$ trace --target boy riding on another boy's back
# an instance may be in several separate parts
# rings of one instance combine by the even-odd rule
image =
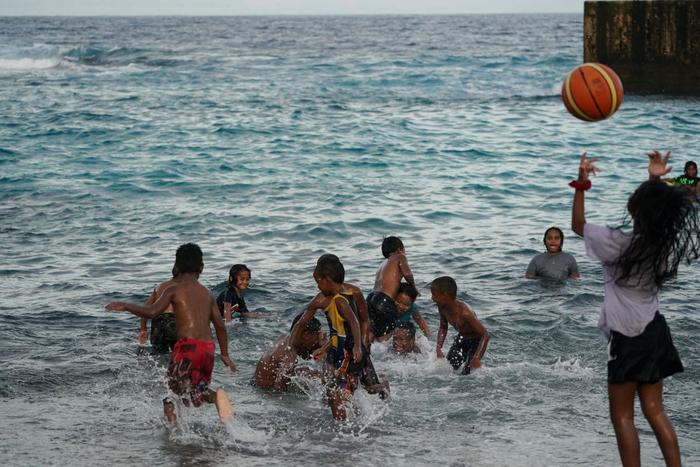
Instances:
[[[164,312],[171,305],[176,318],[178,339],[172,353],[168,369],[169,385],[170,389],[181,397],[184,404],[198,406],[203,402],[214,403],[222,422],[232,418],[233,411],[223,389],[213,390],[209,388],[215,356],[214,343],[211,336],[210,323],[214,324],[220,348],[222,362],[233,371],[237,368],[228,354],[228,344],[226,330],[215,301],[208,289],[198,282],[198,276],[203,271],[202,251],[197,245],[189,243],[181,246],[177,249],[175,266],[177,273],[170,286],[166,288],[155,303],[145,306],[121,302],[111,302],[105,307],[111,311],[127,311],[144,318],[152,319]],[[163,400],[165,416],[171,422],[176,422],[175,406],[169,397]]]
[[[368,295],[367,300],[370,318],[372,322],[372,332],[375,338],[386,335],[394,329],[396,320],[399,316],[396,306],[395,301],[402,278],[405,278],[408,283],[415,288],[415,281],[407,260],[403,243],[398,237],[390,236],[384,239],[382,245],[382,254],[386,258],[379,268],[376,274],[373,292]]]
[[[488,332],[468,306],[456,298],[457,290],[456,282],[450,277],[444,276],[436,279],[432,282],[431,289],[432,298],[438,307],[440,318],[440,327],[438,332],[436,353],[438,358],[445,358],[442,349],[448,328],[448,323],[452,325],[459,333],[455,338],[447,357],[452,366],[456,370],[464,363],[462,374],[469,374],[472,369],[479,368],[490,337]]]

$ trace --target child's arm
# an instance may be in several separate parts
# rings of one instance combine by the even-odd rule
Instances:
[[[582,236],[584,235],[584,226],[586,222],[585,216],[584,195],[584,190],[576,189],[575,191],[572,209],[572,223],[571,228],[577,235]],[[579,171],[577,182],[580,184],[586,184],[590,181],[589,176],[590,172],[594,174],[599,171],[594,164],[598,159],[588,159],[585,151],[580,158]]]
[[[353,296],[357,309],[360,326],[360,330],[362,335],[362,342],[365,346],[369,346],[369,319],[367,303],[361,291],[358,287],[354,286],[352,288]]]
[[[479,344],[469,364],[470,368],[479,368],[481,365],[480,361],[484,354],[488,343],[490,339],[489,333],[473,312],[465,304],[466,310],[464,316],[467,322],[473,331],[481,336]]]
[[[536,262],[535,257],[533,257],[530,262],[527,268],[525,275],[526,278],[531,279],[532,279],[537,277],[537,273]]]
[[[416,286],[414,277],[409,265],[407,258],[402,252],[399,257],[399,267],[401,275],[405,278],[407,282],[415,288],[418,295],[421,295]]]
[[[648,170],[649,180],[660,180],[661,177],[671,172],[672,168],[668,163],[672,151],[668,150],[663,157],[659,151],[653,151],[647,154],[649,159]]]
[[[109,303],[106,307],[107,310],[112,311],[126,311],[146,319],[152,319],[161,314],[166,310],[173,300],[176,290],[176,286],[169,286],[156,302],[150,305],[141,306],[139,305],[117,301]]]
[[[290,335],[290,342],[297,342],[300,338],[303,330],[314,315],[316,310],[325,308],[328,304],[328,298],[323,295],[324,294],[318,293],[307,306],[306,310],[302,316],[297,322],[293,328]]]
[[[426,322],[418,311],[416,311],[413,317],[414,320],[419,327],[427,338],[431,337],[430,336],[430,331],[428,326]]]
[[[148,341],[147,326],[147,319],[141,317],[140,321],[139,344],[144,345]],[[144,305],[150,305],[154,303],[156,299],[156,287],[154,289],[149,297]]]
[[[580,275],[577,262],[576,262],[575,258],[572,258],[572,262],[569,268],[569,278],[572,279],[579,279]]]
[[[345,299],[340,297],[336,297],[335,300],[336,305],[341,316],[344,320],[350,324],[352,334],[354,342],[353,351],[353,359],[356,363],[362,361],[362,350],[361,346],[362,338],[358,321],[354,313]]]
[[[232,372],[237,370],[235,364],[228,354],[228,339],[226,329],[221,317],[217,302],[212,297],[210,309],[210,320],[214,326],[219,346],[222,361]]]
[[[448,328],[448,323],[443,314],[439,312],[440,318],[440,326],[438,331],[437,340],[436,354],[438,359],[444,358],[444,353],[443,355],[442,349],[446,336]]]

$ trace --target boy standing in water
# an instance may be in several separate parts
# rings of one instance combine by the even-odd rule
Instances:
[[[469,374],[472,369],[479,368],[490,337],[487,331],[470,308],[456,298],[457,286],[453,278],[446,276],[435,279],[432,283],[431,288],[432,299],[438,307],[440,318],[440,327],[438,332],[436,353],[438,358],[445,358],[442,349],[448,328],[448,323],[452,325],[459,333],[455,338],[447,357],[452,366],[456,370],[464,363],[462,374]]]
[[[173,308],[176,320],[178,340],[172,353],[168,369],[169,385],[171,390],[182,397],[183,402],[187,407],[191,402],[196,408],[204,402],[215,403],[221,421],[225,422],[233,417],[233,411],[223,389],[213,390],[209,388],[215,358],[214,347],[210,329],[210,322],[214,325],[220,348],[222,362],[233,371],[237,368],[228,354],[227,334],[215,301],[207,289],[197,281],[203,269],[202,251],[197,245],[189,243],[179,247],[176,253],[175,267],[177,275],[154,304],[143,306],[121,302],[111,302],[105,307],[111,311],[127,311],[143,318],[152,319],[163,313],[169,306]],[[174,404],[169,397],[163,400],[165,417],[171,422],[176,422]]]
[[[386,335],[394,329],[396,320],[399,315],[396,308],[395,300],[402,277],[415,288],[415,281],[407,260],[403,243],[398,237],[390,236],[384,239],[382,245],[382,254],[386,258],[379,268],[376,274],[373,292],[368,295],[367,300],[370,318],[372,322],[372,333],[375,338]]]
[[[362,371],[365,366],[365,356],[362,350],[361,342],[362,338],[358,321],[347,299],[342,293],[342,289],[345,273],[342,263],[331,255],[324,255],[317,263],[313,275],[320,292],[309,304],[306,310],[297,324],[303,330],[318,309],[322,309],[326,315],[328,321],[330,333],[330,346],[326,355],[325,372],[336,381],[330,381],[327,394],[332,413],[336,420],[345,420],[347,416],[342,402],[351,396],[356,388]]]

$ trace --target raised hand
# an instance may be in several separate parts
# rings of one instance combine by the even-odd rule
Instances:
[[[598,159],[587,159],[587,152],[583,152],[580,159],[579,167],[578,182],[585,182],[589,180],[589,173],[595,175],[600,171],[594,164],[600,160]]]
[[[649,158],[648,172],[650,178],[659,178],[671,172],[672,167],[667,165],[672,151],[668,150],[663,157],[659,151],[653,151],[647,154]]]

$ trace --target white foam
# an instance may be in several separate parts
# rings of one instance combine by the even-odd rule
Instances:
[[[59,66],[62,61],[58,58],[41,58],[37,59],[31,58],[18,58],[14,59],[0,58],[0,70],[38,70],[55,68]]]

